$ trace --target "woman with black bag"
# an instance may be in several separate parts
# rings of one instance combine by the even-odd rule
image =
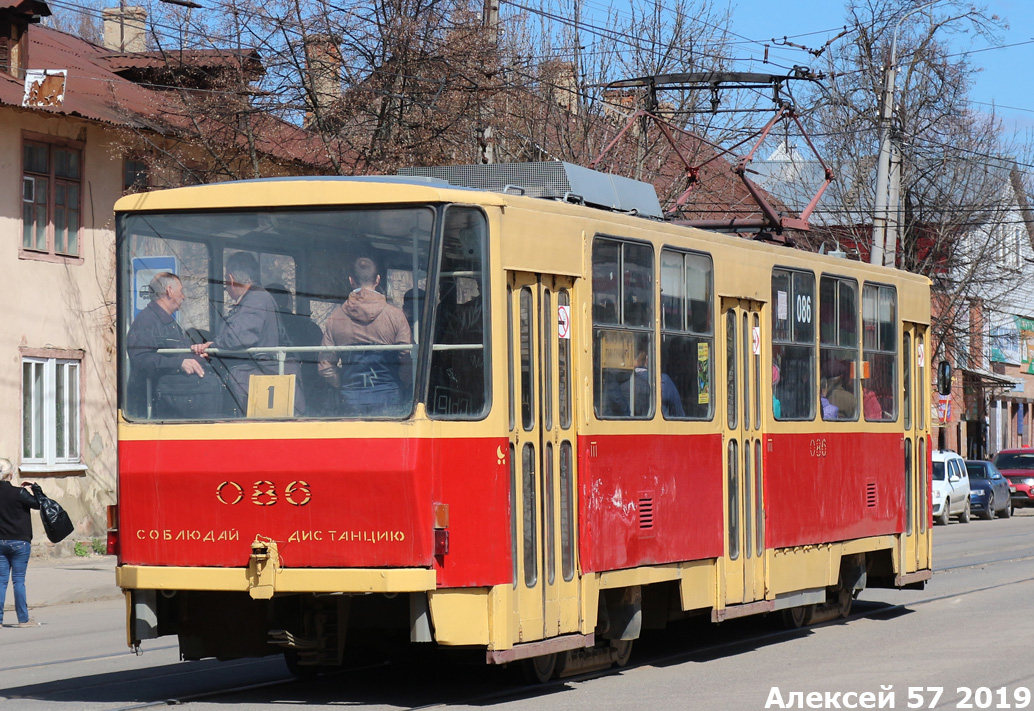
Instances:
[[[25,587],[25,577],[31,549],[32,527],[30,509],[39,509],[39,504],[30,490],[32,483],[23,481],[20,487],[11,483],[13,476],[13,466],[9,460],[0,459],[0,627],[3,623],[3,610],[9,578],[13,581],[15,607],[18,623],[9,626],[18,627],[33,627],[39,625],[29,617]]]

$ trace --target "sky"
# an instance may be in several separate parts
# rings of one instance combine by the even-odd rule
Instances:
[[[970,51],[971,64],[984,70],[977,75],[976,84],[970,95],[976,110],[990,111],[993,103],[1007,133],[1034,132],[1034,82],[1031,75],[1034,70],[1034,3],[1029,0],[980,0],[976,5],[986,4],[987,12],[1006,19],[1010,28],[1002,33],[998,47],[993,47],[985,40],[964,35],[951,38],[951,45],[961,52]],[[818,48],[841,31],[844,25],[843,1],[834,0],[730,0],[729,6],[732,10],[732,32],[745,38],[770,43],[770,39],[787,37],[792,43]],[[771,45],[768,58],[782,66],[809,65],[813,57],[805,52]],[[765,54],[762,45],[743,44],[741,56],[755,56],[760,61]],[[758,61],[750,65],[734,67],[739,71],[773,71],[772,66]],[[921,22],[924,14],[920,11],[903,22]]]

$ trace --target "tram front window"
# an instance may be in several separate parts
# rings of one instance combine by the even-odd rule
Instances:
[[[440,264],[434,239],[437,212],[428,206],[407,208],[155,213],[127,214],[120,218],[117,251],[120,271],[119,320],[121,370],[120,405],[127,420],[203,420],[249,418],[406,418],[428,389],[415,383],[416,373],[435,375],[435,367],[421,369],[420,361],[436,351],[422,346],[427,341],[454,344],[448,350],[483,354],[483,327],[458,336],[454,316],[436,327],[430,322],[441,309],[429,307],[444,298],[454,305],[458,288],[482,318],[481,268],[486,229],[481,212],[457,207],[449,209]],[[468,377],[466,384],[477,411],[486,402],[484,367],[480,377]]]

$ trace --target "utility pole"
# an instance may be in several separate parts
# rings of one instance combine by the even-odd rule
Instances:
[[[869,263],[894,266],[897,238],[897,220],[900,184],[891,185],[891,163],[896,147],[892,147],[893,113],[896,67],[896,48],[899,29],[906,18],[941,1],[933,0],[905,13],[894,26],[889,62],[885,70],[879,122],[880,154],[878,159],[875,202],[873,220],[873,239]],[[900,170],[894,172],[895,183],[900,183]]]
[[[483,23],[491,50],[498,61],[499,13],[499,0],[484,0]],[[490,119],[494,116],[490,107],[485,110],[486,117],[489,119],[484,127],[483,134],[484,145],[482,153],[482,161],[486,164],[492,164],[496,162],[494,137]]]

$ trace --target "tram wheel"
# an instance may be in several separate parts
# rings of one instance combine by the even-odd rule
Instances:
[[[611,648],[615,651],[614,664],[618,667],[625,667],[628,663],[631,656],[633,644],[633,640],[616,640],[611,642]]]
[[[785,609],[781,611],[783,626],[788,629],[797,629],[805,626],[810,623],[811,613],[811,606],[805,605]]]
[[[557,655],[554,653],[522,660],[521,666],[523,675],[526,681],[530,683],[544,683],[550,680],[554,676],[557,666]]]

